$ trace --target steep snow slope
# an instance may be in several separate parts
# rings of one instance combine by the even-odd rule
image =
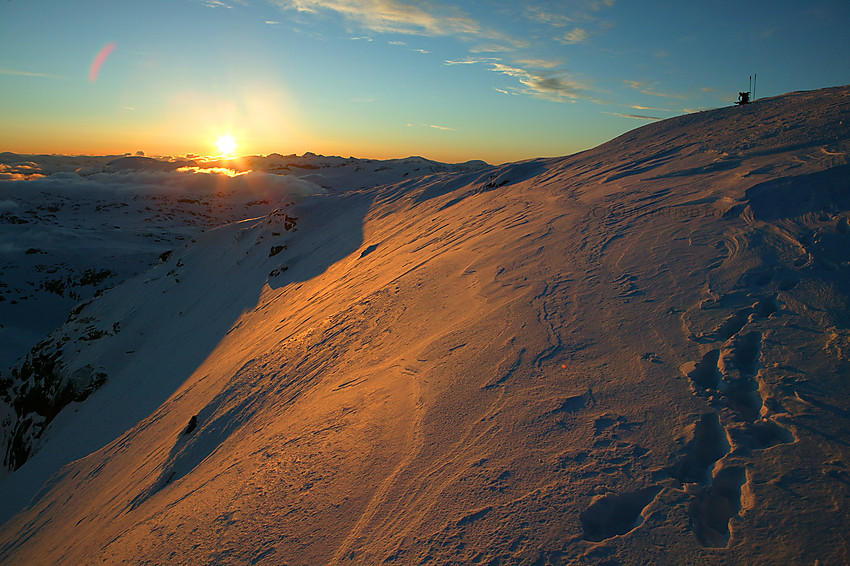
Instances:
[[[10,515],[55,471],[28,505],[0,529],[0,557],[5,563],[292,564],[563,564],[847,563],[848,444],[850,193],[847,159],[850,87],[780,97],[655,123],[576,156],[511,164],[486,172],[435,175],[366,191],[315,196],[263,218],[213,230],[150,272],[106,292],[79,313],[99,328],[121,327],[83,347],[69,321],[64,357],[70,369],[103,366],[110,378],[85,401],[62,410],[50,426],[44,447],[0,484],[4,508]]]
[[[0,202],[5,203],[5,211],[0,211],[0,371],[4,371],[65,320],[73,307],[96,293],[149,269],[161,255],[195,237],[205,229],[267,213],[275,208],[279,199],[296,192],[321,192],[320,188],[289,178],[275,177],[276,182],[263,182],[264,191],[230,191],[230,179],[224,178],[218,190],[199,189],[188,182],[194,175],[183,175],[182,184],[167,190],[152,188],[161,178],[145,179],[146,183],[134,178],[109,183],[101,175],[94,179],[66,173],[27,181],[0,182]]]
[[[0,152],[0,371],[4,371],[65,320],[72,307],[97,293],[155,265],[159,255],[176,247],[208,228],[269,213],[288,195],[367,188],[441,171],[470,171],[487,167],[486,163],[444,164],[415,157],[391,160],[347,159],[307,154],[300,156],[254,156],[225,161],[150,158],[141,156],[105,157],[38,155],[20,155]]]

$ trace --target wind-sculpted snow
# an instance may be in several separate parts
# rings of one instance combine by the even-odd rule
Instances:
[[[86,396],[28,427],[41,430],[38,450],[0,482],[1,509],[9,519],[0,530],[0,560],[6,563],[453,564],[829,564],[850,562],[845,542],[850,461],[848,443],[850,204],[845,197],[850,87],[781,96],[655,123],[577,155],[402,179],[373,188],[310,195],[255,219],[215,228],[164,255],[153,269],[101,293],[51,336],[64,376],[107,374]],[[282,155],[269,161],[297,168]]]

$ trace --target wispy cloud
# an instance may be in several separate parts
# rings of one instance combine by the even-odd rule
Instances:
[[[602,36],[616,25],[613,21],[604,19],[601,12],[611,8],[616,0],[570,0],[570,2],[555,2],[548,0],[537,0],[538,5],[526,6],[521,15],[536,27],[536,37],[565,45],[571,45],[585,42],[592,37]]]
[[[430,51],[423,49],[419,48],[415,48],[409,47],[407,43],[403,41],[389,41],[388,44],[394,46],[405,47],[410,51],[419,53],[424,54],[430,54]]]
[[[581,99],[591,98],[586,86],[563,72],[553,70],[561,63],[543,59],[535,59],[520,61],[511,65],[506,64],[499,58],[472,58],[445,61],[445,65],[468,65],[481,64],[486,66],[491,71],[517,79],[522,86],[505,89],[494,89],[504,94],[523,94],[558,102],[569,102]]]
[[[507,52],[512,51],[517,47],[513,46],[508,46],[500,44],[492,44],[484,44],[473,47],[469,49],[469,53],[492,53]]]
[[[551,6],[529,5],[524,8],[523,15],[526,19],[532,22],[556,28],[562,28],[570,26],[575,26],[577,22],[599,22],[599,12],[611,8],[617,0],[572,0],[568,2],[558,2]]]
[[[573,21],[573,19],[563,14],[548,10],[538,6],[526,6],[525,11],[525,17],[533,21],[557,27],[564,27],[570,25]]]
[[[631,108],[638,110],[642,110],[659,111],[668,112],[672,111],[672,110],[664,108],[652,107],[637,105],[632,105]]]
[[[589,35],[587,31],[581,28],[576,27],[572,30],[560,38],[559,39],[560,42],[567,44],[579,43],[585,41]]]
[[[493,58],[486,57],[482,58],[468,58],[456,60],[447,60],[443,63],[450,66],[457,65],[470,65],[486,63],[492,63],[502,61],[498,58]]]
[[[283,10],[295,10],[299,12],[320,15],[324,13],[335,13],[341,16],[351,25],[376,33],[393,33],[428,36],[454,36],[496,42],[502,46],[502,50],[514,49],[527,46],[528,42],[482,25],[457,6],[440,5],[431,1],[408,0],[269,0]]]
[[[582,84],[562,73],[558,74],[547,72],[539,72],[514,66],[506,65],[502,63],[491,63],[491,69],[495,72],[516,78],[525,88],[522,92],[536,97],[559,102],[574,101],[578,99],[590,98],[585,88]]]
[[[450,127],[443,126],[432,124],[422,123],[418,126],[424,127],[431,128],[444,131],[455,131],[455,129]],[[406,123],[406,127],[417,127],[412,123]]]
[[[34,77],[39,78],[60,79],[64,78],[59,76],[49,74],[32,72],[16,70],[12,69],[6,69],[0,68],[0,75],[10,75],[15,76]]]
[[[563,65],[563,61],[556,60],[538,59],[521,59],[517,61],[518,64],[538,68],[549,69],[558,67]]]
[[[613,7],[617,0],[592,0],[590,3],[590,8],[596,11]]]
[[[389,33],[425,36],[452,36],[469,41],[468,57],[444,61],[446,65],[483,65],[491,71],[514,78],[518,81],[517,87],[499,85],[506,93],[523,94],[554,101],[565,102],[591,98],[587,86],[562,69],[563,61],[535,56],[534,46],[547,36],[550,43],[555,39],[562,44],[572,44],[585,41],[594,34],[600,20],[595,13],[614,4],[612,0],[577,0],[569,5],[570,14],[558,4],[553,7],[528,6],[515,12],[527,20],[549,27],[546,32],[529,35],[529,39],[520,39],[486,26],[455,5],[442,4],[432,0],[269,0],[284,10],[317,15],[332,14],[342,17],[350,31],[357,29],[370,33]],[[521,48],[528,55],[511,60],[485,55],[517,52]],[[392,45],[408,46],[407,42],[393,38]],[[429,53],[424,49],[407,48],[420,53]],[[551,27],[557,30],[553,35]]]
[[[637,90],[642,93],[645,94],[658,97],[666,98],[685,99],[686,97],[682,95],[673,93],[658,92],[645,82],[629,80],[623,81],[631,88]]]
[[[410,3],[399,0],[272,0],[281,8],[316,14],[327,11],[338,13],[350,21],[368,30],[383,33],[400,33],[436,36],[456,34],[477,35],[482,34],[481,26],[473,19],[457,8],[444,8],[441,14],[434,7],[419,3]]]
[[[194,0],[197,2],[207,7],[212,8],[224,8],[233,9],[233,2],[226,2],[222,0]]]
[[[651,121],[656,121],[664,119],[659,117],[645,115],[610,112],[604,112],[607,114],[625,118],[642,120]]]

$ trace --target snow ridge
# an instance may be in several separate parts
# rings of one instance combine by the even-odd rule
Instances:
[[[53,335],[66,377],[88,366],[108,377],[82,401],[72,401],[43,430],[38,451],[0,483],[6,522],[0,529],[0,562],[78,563],[82,562],[354,564],[399,563],[634,564],[657,563],[840,563],[849,560],[841,533],[847,531],[847,418],[850,335],[850,243],[847,163],[850,86],[778,97],[654,123],[578,155],[394,180],[390,184],[284,199],[263,216],[210,229],[167,255],[152,269],[102,292]]]

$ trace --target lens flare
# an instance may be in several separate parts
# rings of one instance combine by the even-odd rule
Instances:
[[[89,74],[89,79],[92,84],[96,82],[101,68],[108,57],[114,50],[116,47],[116,43],[112,42],[104,47],[97,55],[91,66]]]

